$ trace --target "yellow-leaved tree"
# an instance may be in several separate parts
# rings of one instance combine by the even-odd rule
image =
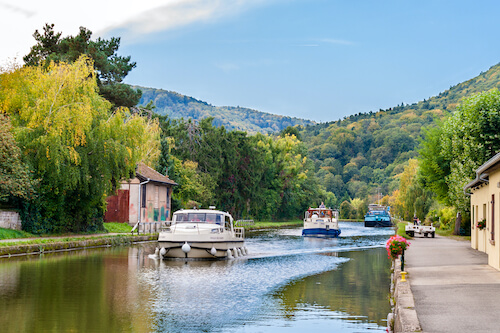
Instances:
[[[102,218],[105,208],[105,199],[117,186],[120,181],[130,177],[139,161],[154,162],[159,153],[159,129],[157,123],[129,113],[128,109],[120,108],[111,113],[111,104],[99,95],[92,60],[82,55],[75,63],[53,63],[46,67],[25,67],[3,70],[0,76],[0,112],[8,115],[12,124],[15,138],[23,154],[23,159],[34,170],[36,179],[40,179],[37,200],[24,202],[22,212],[24,229],[34,232],[48,232],[94,230],[102,227]]]

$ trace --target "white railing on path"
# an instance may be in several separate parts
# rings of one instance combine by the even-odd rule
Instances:
[[[136,224],[131,231],[133,235],[135,231],[138,234],[142,233],[147,234],[159,233],[160,229],[169,224],[171,222],[169,221],[165,221],[161,222],[137,222]]]

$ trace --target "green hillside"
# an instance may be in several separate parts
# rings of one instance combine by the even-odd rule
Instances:
[[[300,129],[301,136],[308,148],[309,156],[315,163],[317,177],[322,180],[327,190],[333,192],[339,201],[344,199],[357,197],[374,201],[377,193],[390,194],[398,187],[398,181],[395,176],[401,173],[409,158],[416,157],[419,141],[423,135],[423,129],[450,115],[462,98],[480,92],[500,87],[500,63],[474,78],[456,85],[438,95],[411,105],[402,105],[376,112],[362,113],[346,117],[342,120],[302,127]]]
[[[199,120],[209,117],[214,117],[213,125],[217,127],[223,126],[229,130],[236,130],[245,131],[251,134],[258,133],[269,133],[278,132],[289,126],[304,125],[312,125],[316,123],[309,120],[276,115],[241,107],[221,106],[214,106],[200,100],[174,92],[158,89],[134,86],[142,91],[142,95],[139,105],[147,105],[151,100],[156,107],[155,112],[162,115],[166,115],[172,118],[177,119],[181,118]]]
[[[389,109],[352,115],[341,120],[318,124],[306,120],[279,116],[239,107],[216,107],[196,99],[173,92],[149,88],[136,87],[144,91],[140,104],[145,105],[151,100],[155,104],[157,113],[174,118],[191,118],[198,120],[208,117],[214,117],[213,125],[217,127],[224,125],[225,129],[246,131],[251,134],[278,132],[289,126],[295,126],[299,129],[301,138],[308,150],[308,156],[314,163],[314,172],[326,190],[335,194],[337,207],[345,199],[360,198],[364,200],[373,201],[378,193],[389,196],[399,185],[398,178],[410,158],[418,157],[417,150],[425,128],[432,126],[439,120],[443,120],[451,114],[461,99],[476,93],[500,87],[500,63],[474,78],[454,86],[438,95],[410,105],[400,105]]]

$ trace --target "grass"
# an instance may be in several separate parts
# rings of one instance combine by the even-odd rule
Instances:
[[[35,235],[22,231],[10,229],[0,228],[0,239],[6,239],[25,238],[36,237]]]
[[[129,237],[129,235],[95,235],[97,236],[83,237],[74,236],[76,237],[67,236],[69,237],[45,238],[34,238],[30,240],[18,241],[17,242],[14,238],[12,242],[4,242],[0,243],[0,247],[4,247],[21,245],[40,244],[62,243],[67,242],[75,242],[92,239],[101,239],[118,238]]]
[[[397,225],[397,229],[396,234],[403,237],[407,239],[410,239],[413,238],[406,234],[405,227],[408,224],[405,222],[398,222]]]
[[[127,224],[129,223],[121,223],[112,222],[108,223],[103,223],[104,227],[108,233],[130,233],[132,229],[133,228]]]
[[[245,227],[246,230],[259,229],[274,228],[289,227],[297,226],[301,226],[303,222],[302,220],[292,220],[288,221],[277,222],[273,221],[260,221],[256,222],[252,225],[246,226]]]
[[[441,236],[447,237],[458,240],[464,240],[469,241],[471,240],[471,236],[463,236],[453,235],[453,231],[455,231],[451,229],[447,230],[436,228],[436,233]]]

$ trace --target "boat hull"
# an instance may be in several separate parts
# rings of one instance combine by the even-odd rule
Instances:
[[[158,241],[160,249],[164,248],[166,252],[162,257],[164,258],[210,259],[222,259],[228,256],[227,249],[231,250],[231,255],[235,257],[235,249],[240,249],[244,247],[244,240],[236,240],[232,241],[217,242],[209,241]],[[191,249],[187,253],[182,250],[182,246],[187,243]],[[212,254],[212,247],[216,250],[215,254]],[[236,251],[236,257],[238,252]]]
[[[302,229],[302,235],[305,236],[321,236],[334,237],[338,237],[341,233],[340,229],[334,229],[318,228],[310,228],[306,229]]]
[[[389,219],[365,219],[364,221],[365,227],[392,227],[393,225],[392,221]]]

